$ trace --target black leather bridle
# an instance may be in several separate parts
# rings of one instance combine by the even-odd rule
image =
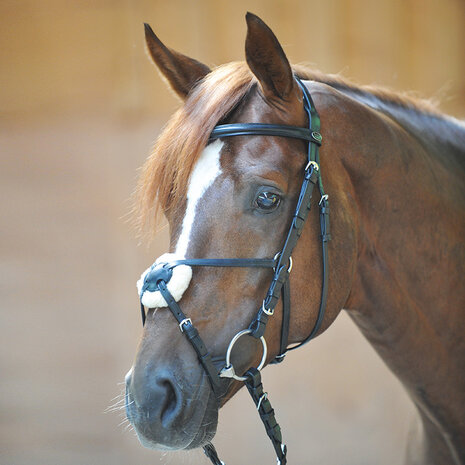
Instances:
[[[303,93],[303,104],[309,120],[308,128],[285,125],[263,124],[254,123],[216,125],[210,136],[209,141],[225,137],[257,135],[286,137],[301,139],[308,142],[307,162],[305,166],[302,185],[290,228],[280,252],[272,259],[245,258],[223,259],[185,259],[155,264],[146,275],[140,294],[141,300],[145,291],[159,291],[166,301],[170,310],[178,322],[181,332],[186,336],[196,352],[199,360],[208,376],[212,388],[218,401],[225,393],[220,378],[233,378],[244,381],[255,403],[276,452],[279,464],[286,465],[286,446],[282,443],[281,430],[275,418],[273,409],[262,386],[260,372],[266,360],[266,343],[263,337],[268,319],[273,313],[278,301],[282,295],[283,309],[280,344],[280,352],[271,363],[278,363],[283,360],[287,351],[296,349],[312,339],[317,333],[323,321],[327,297],[328,271],[328,256],[327,243],[330,239],[329,228],[329,200],[324,191],[319,164],[319,147],[322,141],[320,130],[320,120],[309,92],[299,78],[294,76]],[[230,342],[226,356],[226,365],[219,371],[190,318],[186,317],[167,287],[174,268],[180,265],[194,266],[272,268],[274,272],[272,280],[260,309],[248,328],[238,333]],[[288,341],[290,318],[290,291],[289,276],[292,266],[292,252],[302,232],[305,221],[310,211],[313,188],[317,183],[321,197],[319,202],[323,265],[322,289],[319,311],[314,327],[308,336],[295,346],[288,348]],[[263,356],[258,368],[250,368],[242,377],[236,374],[230,360],[232,347],[241,336],[247,334],[261,340],[263,347]],[[209,443],[203,449],[214,465],[222,465],[213,445]],[[144,306],[141,301],[142,321],[144,325],[146,316]]]

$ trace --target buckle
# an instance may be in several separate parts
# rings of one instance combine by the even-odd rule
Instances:
[[[290,255],[289,260],[289,266],[287,272],[288,273],[290,273],[292,269],[293,265],[292,255],[291,257]]]
[[[292,269],[293,265],[292,255],[291,257],[290,255],[289,260],[289,266],[287,272],[290,273]],[[278,260],[282,252],[278,252],[274,257],[273,260],[276,262],[278,262]],[[273,271],[277,272],[276,271],[276,267],[277,266],[273,267]]]
[[[190,323],[192,326],[192,320],[190,318],[186,318],[182,320],[179,324],[180,331],[183,333],[184,331],[183,326],[188,323]]]
[[[305,169],[306,172],[310,167],[311,166],[313,166],[313,168],[315,171],[319,171],[319,166],[317,162],[313,161],[309,161],[306,166]]]
[[[265,299],[264,299],[262,304],[262,308],[261,309],[266,315],[271,316],[274,314],[274,308],[272,309],[267,309],[265,306]]]
[[[268,393],[266,392],[264,392],[260,398],[258,403],[256,409],[259,410],[261,405],[263,401],[267,399]]]
[[[329,197],[327,194],[325,194],[321,196],[319,203],[319,205],[321,205],[323,201],[324,202],[327,201]]]

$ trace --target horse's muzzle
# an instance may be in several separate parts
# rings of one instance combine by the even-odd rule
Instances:
[[[134,427],[141,444],[145,447],[162,450],[170,450],[189,449],[199,447],[212,439],[216,431],[218,416],[218,410],[215,399],[206,376],[201,371],[198,384],[187,386],[167,369],[156,369],[149,367],[140,373],[132,369],[126,376],[126,393],[125,397],[127,418]]]

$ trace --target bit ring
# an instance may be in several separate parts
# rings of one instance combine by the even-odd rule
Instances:
[[[230,361],[233,346],[241,336],[252,333],[252,329],[246,329],[239,332],[234,336],[229,344],[226,354],[226,365],[220,373],[220,377],[228,377],[233,378],[239,381],[245,381],[247,378],[244,376],[238,376],[235,372],[234,368]],[[259,339],[262,344],[263,350],[263,354],[260,362],[256,369],[259,371],[262,369],[265,363],[267,355],[267,345],[265,340],[262,335]]]

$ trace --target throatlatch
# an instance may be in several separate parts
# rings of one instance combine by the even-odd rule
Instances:
[[[141,306],[142,322],[145,323],[145,312],[144,303],[153,299],[168,307],[177,321],[180,329],[192,345],[209,379],[212,388],[218,400],[224,395],[228,386],[222,379],[231,378],[244,382],[254,402],[277,455],[278,465],[285,465],[287,449],[282,440],[281,430],[275,418],[274,411],[262,386],[260,372],[266,361],[267,348],[264,336],[268,318],[274,314],[275,308],[281,296],[283,309],[280,344],[280,352],[271,363],[278,363],[283,360],[287,351],[296,349],[315,337],[323,322],[327,296],[328,272],[328,254],[327,243],[330,239],[328,195],[324,192],[319,163],[319,147],[323,141],[320,132],[320,120],[308,90],[297,76],[294,76],[303,93],[304,108],[308,116],[309,128],[283,125],[260,124],[256,123],[216,125],[210,136],[210,140],[226,137],[253,135],[287,137],[301,139],[308,142],[307,162],[304,169],[303,180],[299,197],[289,230],[281,250],[273,259],[244,258],[224,259],[175,259],[164,262],[159,260],[144,274],[138,284]],[[190,280],[190,275],[186,286],[169,286],[177,267],[192,268],[191,266],[272,268],[275,272],[261,307],[248,328],[238,333],[230,342],[226,356],[226,364],[219,372],[191,319],[183,313],[177,302],[181,297]],[[322,288],[319,312],[313,329],[303,341],[291,348],[287,349],[290,319],[290,289],[289,276],[292,269],[292,253],[302,232],[306,220],[310,211],[314,185],[318,185],[320,196],[319,202],[323,265]],[[263,355],[258,368],[251,368],[242,376],[237,375],[230,361],[231,349],[242,335],[250,335],[262,341]],[[224,465],[213,446],[210,442],[204,448],[204,452],[214,465]]]

